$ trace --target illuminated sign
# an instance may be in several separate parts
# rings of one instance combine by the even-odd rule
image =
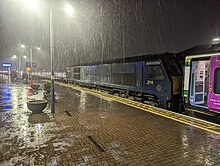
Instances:
[[[3,62],[2,67],[12,67],[12,64],[10,63],[4,63]]]

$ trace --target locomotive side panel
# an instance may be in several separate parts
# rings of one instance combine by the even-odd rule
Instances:
[[[111,65],[109,64],[105,64],[103,65],[99,65],[100,74],[99,78],[100,76],[100,83],[102,84],[106,84],[111,83]]]
[[[134,63],[124,63],[126,64],[121,63],[119,64],[112,64],[112,83],[116,85],[120,85],[131,86],[136,87],[137,85],[137,81],[136,74],[137,76],[136,69],[136,64]]]

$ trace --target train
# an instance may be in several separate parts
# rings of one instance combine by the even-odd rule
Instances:
[[[219,122],[220,104],[220,44],[209,44],[211,45],[198,46],[179,53],[179,55],[184,57],[185,61],[184,70],[184,77],[182,97],[183,99],[182,105],[186,108],[182,109],[189,112],[193,112],[196,114],[204,114],[210,116],[216,117]]]
[[[178,53],[168,53],[145,55],[115,59],[111,60],[87,64],[71,66],[67,67],[66,72],[57,80],[91,88],[94,88],[107,91],[108,93],[115,94],[154,106],[159,107],[181,113],[211,116],[215,117],[219,120],[220,106],[220,44],[208,44],[194,47]]]
[[[94,87],[108,91],[109,93],[116,94],[123,97],[130,97],[135,100],[155,106],[173,110],[178,110],[179,101],[181,98],[181,83],[183,72],[180,65],[177,60],[175,54],[167,53],[163,53],[165,54],[150,55],[131,57],[120,59],[116,59],[112,64],[112,61],[107,61],[102,64],[96,63],[88,65],[86,64],[79,66],[67,67],[67,78],[69,82],[80,85],[81,86]]]

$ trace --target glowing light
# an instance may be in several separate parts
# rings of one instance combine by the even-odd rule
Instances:
[[[66,5],[64,9],[64,10],[66,13],[67,14],[72,17],[74,14],[74,10],[72,6],[70,5]]]
[[[13,55],[12,58],[16,59],[17,57],[17,55]]]
[[[39,47],[35,48],[38,50],[41,50],[41,48]]]
[[[23,48],[27,47],[26,46],[22,44],[20,47]]]
[[[214,38],[213,41],[215,42],[219,42],[220,40],[220,38]]]
[[[38,9],[38,4],[39,6],[38,0],[22,0],[23,3],[28,9],[37,11]]]
[[[4,63],[3,62],[2,67],[12,67],[12,64],[10,63]]]

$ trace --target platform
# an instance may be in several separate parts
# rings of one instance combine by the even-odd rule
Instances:
[[[1,87],[1,106],[10,106],[8,107],[1,107],[0,114],[0,165],[74,165],[78,166],[89,165],[107,165],[153,165],[157,166],[164,165],[168,166],[209,165],[220,165],[220,149],[219,144],[220,138],[219,125],[218,125],[183,115],[152,107],[105,93],[60,83],[56,85],[57,100],[56,103],[56,113],[51,115],[49,106],[42,114],[33,114],[27,109],[26,102],[28,98],[28,88],[19,86],[6,87],[8,86]]]

